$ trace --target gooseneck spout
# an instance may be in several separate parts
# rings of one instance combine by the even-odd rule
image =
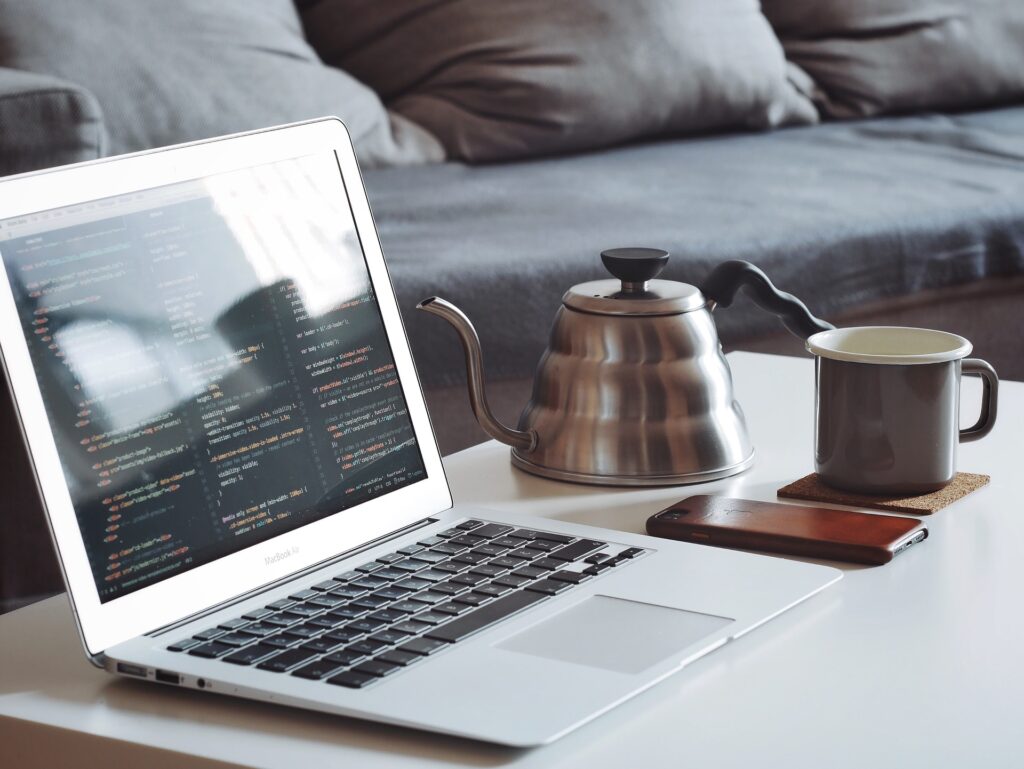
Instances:
[[[537,445],[537,433],[533,430],[524,431],[511,429],[500,422],[493,414],[487,401],[484,383],[481,346],[475,329],[465,314],[449,302],[439,297],[430,297],[419,303],[417,308],[442,318],[452,325],[458,334],[464,350],[468,375],[468,388],[471,408],[482,429],[491,437],[524,453],[533,451]]]

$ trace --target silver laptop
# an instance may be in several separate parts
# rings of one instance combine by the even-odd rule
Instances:
[[[518,746],[548,743],[838,580],[835,569],[453,504],[348,134],[336,118],[316,121],[10,178],[0,182],[0,340],[4,362],[87,656],[110,673],[215,695],[225,694]]]

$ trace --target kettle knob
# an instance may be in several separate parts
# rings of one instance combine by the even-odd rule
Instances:
[[[602,252],[601,257],[603,263],[610,273],[622,282],[622,292],[642,292],[646,290],[646,283],[657,276],[667,264],[669,257],[669,252],[660,249],[633,247],[609,249]]]

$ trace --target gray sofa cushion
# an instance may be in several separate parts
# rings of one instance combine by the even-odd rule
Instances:
[[[392,123],[374,92],[348,75],[323,65],[303,38],[297,13],[290,0],[131,0],[0,0],[0,65],[54,75],[79,84],[95,94],[105,116],[113,154],[333,114],[345,120],[357,144],[362,161],[367,164],[436,160],[442,157],[440,145],[424,131],[398,116]]]
[[[421,374],[428,384],[450,383],[464,377],[460,347],[447,324],[414,311],[416,301],[435,293],[457,302],[479,327],[489,376],[512,378],[531,375],[563,291],[572,284],[605,275],[597,254],[607,247],[638,245],[668,248],[674,255],[665,275],[698,284],[715,264],[729,258],[745,258],[763,267],[779,286],[803,298],[814,311],[828,317],[872,301],[971,282],[984,277],[1024,273],[1024,107],[958,117],[929,116],[831,124],[759,134],[674,141],[567,158],[500,166],[468,167],[455,164],[375,171],[366,175],[371,202]],[[741,299],[715,316],[726,341],[779,328],[775,321]]]
[[[1024,1],[1010,0],[762,0],[763,9],[782,41],[788,58],[804,69],[817,84],[816,101],[824,114],[838,118],[863,117],[887,113],[932,110],[969,109],[1024,100]]]
[[[643,137],[684,134],[724,128],[761,127],[817,121],[813,105],[788,84],[782,49],[755,0],[646,0],[637,4],[613,0],[500,0],[443,0],[427,3],[417,0],[320,0],[303,3],[303,20],[310,42],[328,62],[343,68],[373,87],[390,107],[439,136],[450,156],[476,162],[511,159],[605,147]]]
[[[34,170],[45,167],[94,159],[102,155],[105,147],[105,135],[101,111],[95,98],[88,92],[72,84],[53,77],[0,67],[0,176]]]

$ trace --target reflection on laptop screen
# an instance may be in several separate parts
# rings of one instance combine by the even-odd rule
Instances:
[[[329,153],[280,162],[0,222],[0,247],[101,601],[105,602],[426,477],[336,158]]]

